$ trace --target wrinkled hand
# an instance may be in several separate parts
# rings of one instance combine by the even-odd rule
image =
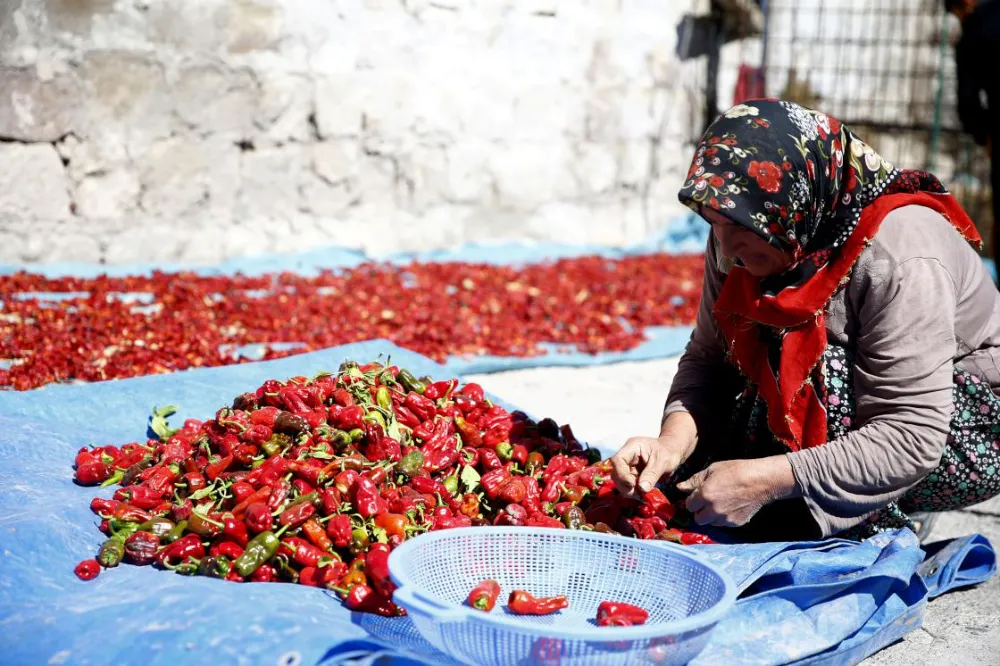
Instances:
[[[666,436],[661,438],[645,437],[634,437],[627,440],[624,446],[611,458],[612,466],[612,477],[619,491],[626,496],[634,496],[651,490],[662,477],[673,474],[689,454],[689,447],[678,438]]]
[[[764,505],[790,494],[789,481],[794,489],[794,479],[790,465],[783,455],[770,458],[751,460],[737,460],[717,462],[683,482],[677,484],[677,489],[691,494],[686,501],[686,506],[698,524],[728,527],[744,526]]]

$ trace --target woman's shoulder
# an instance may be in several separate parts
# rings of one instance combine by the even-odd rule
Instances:
[[[930,208],[919,205],[908,205],[895,209],[886,215],[869,249],[884,255],[896,266],[912,259],[934,259],[946,266],[964,263],[977,256],[971,246],[944,216]]]

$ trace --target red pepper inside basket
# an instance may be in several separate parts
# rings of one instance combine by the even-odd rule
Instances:
[[[649,615],[648,611],[637,606],[621,602],[605,601],[599,605],[596,618],[598,626],[628,626],[641,625],[645,623]]]
[[[494,580],[490,579],[482,582],[471,591],[467,600],[470,607],[487,612],[492,611],[499,596],[501,589],[499,583]]]
[[[569,607],[567,596],[562,595],[551,597],[536,598],[527,592],[520,590],[515,590],[510,595],[507,606],[514,614],[529,615],[548,615]]]

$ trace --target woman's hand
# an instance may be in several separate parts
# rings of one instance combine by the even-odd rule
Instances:
[[[743,526],[765,505],[776,500],[796,496],[797,486],[791,466],[786,456],[782,455],[759,459],[722,461],[715,463],[687,480],[677,484],[677,489],[691,494],[686,501],[686,506],[698,524],[731,527]]]
[[[697,431],[692,417],[687,412],[677,412],[669,415],[664,424],[659,438],[645,437],[634,437],[627,440],[624,446],[611,458],[612,466],[612,476],[620,492],[627,496],[634,496],[651,490],[662,477],[672,474],[691,454],[695,447]]]

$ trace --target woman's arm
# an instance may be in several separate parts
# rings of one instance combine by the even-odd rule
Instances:
[[[612,459],[614,478],[622,493],[633,494],[649,490],[664,476],[671,474],[694,452],[699,433],[707,431],[713,421],[711,409],[715,404],[715,421],[718,421],[717,381],[724,375],[724,348],[712,312],[723,278],[718,269],[713,237],[709,237],[702,294],[694,331],[679,364],[679,369],[673,381],[661,421],[661,429],[658,437],[631,437]]]
[[[955,337],[956,287],[948,270],[935,258],[915,257],[882,271],[884,277],[863,276],[856,290],[852,284],[859,325],[854,373],[857,430],[823,446],[787,454],[801,493],[825,536],[858,524],[868,514],[899,498],[938,465],[949,432],[951,419]]]

